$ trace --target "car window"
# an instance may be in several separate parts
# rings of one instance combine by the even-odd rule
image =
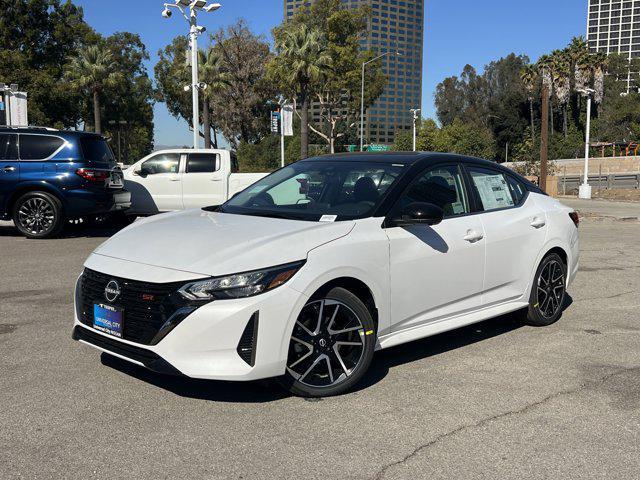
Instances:
[[[146,174],[149,175],[164,173],[179,173],[180,154],[174,153],[165,153],[163,154],[159,154],[144,162],[141,166],[141,171]]]
[[[237,156],[233,153],[231,153],[231,173],[237,173],[240,171],[239,164],[237,158]]]
[[[505,208],[513,207],[515,204],[514,198],[512,194],[505,175],[497,171],[476,167],[468,167],[475,190],[482,205],[481,206],[484,211],[490,211]]]
[[[19,137],[19,147],[20,159],[25,160],[43,160],[49,158],[65,143],[60,137],[37,135],[31,135],[21,134]]]
[[[455,165],[448,165],[430,169],[424,173],[415,181],[410,185],[400,198],[397,208],[401,210],[410,203],[421,202],[434,204],[442,208],[446,217],[451,217],[464,214],[469,213],[469,206],[462,179],[459,168]]]
[[[17,151],[17,136],[14,134],[0,134],[0,160],[15,160],[18,158]]]
[[[522,201],[526,194],[526,189],[523,184],[513,177],[508,175],[507,174],[506,178],[513,198],[516,205],[519,205]]]
[[[79,139],[84,159],[89,161],[100,162],[115,162],[115,158],[110,146],[104,138],[97,136],[85,136]]]
[[[218,157],[216,154],[194,153],[188,155],[186,170],[186,173],[208,173],[215,172],[218,168],[218,163],[217,161]]]

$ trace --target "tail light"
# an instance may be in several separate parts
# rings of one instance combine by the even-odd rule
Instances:
[[[579,226],[579,217],[578,213],[574,211],[575,212],[570,212],[569,215],[574,224],[575,224],[576,228]]]
[[[84,168],[76,169],[76,174],[88,181],[94,183],[103,183],[110,178],[110,172],[105,170],[101,170]]]

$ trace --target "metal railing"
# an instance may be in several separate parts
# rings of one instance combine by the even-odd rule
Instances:
[[[594,190],[598,191],[608,189],[640,189],[640,173],[616,173],[614,174],[596,174],[588,176],[588,181]],[[567,175],[558,177],[558,193],[566,194],[573,190],[577,190],[582,182],[582,175]]]

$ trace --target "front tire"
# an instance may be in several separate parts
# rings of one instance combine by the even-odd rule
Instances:
[[[525,321],[526,324],[533,326],[547,326],[556,322],[562,314],[566,292],[566,284],[567,268],[561,257],[555,253],[551,253],[544,258],[537,269],[530,296],[530,302]]]
[[[304,397],[323,397],[341,394],[353,387],[362,377],[370,365],[374,352],[376,340],[375,324],[370,312],[359,298],[344,288],[336,287],[324,294],[312,298],[302,310],[295,324],[290,342],[286,373],[280,383],[293,394]]]
[[[19,198],[14,205],[13,214],[14,223],[17,229],[27,238],[38,239],[50,238],[55,236],[62,230],[64,223],[62,204],[56,197],[48,193],[35,191],[27,193]]]

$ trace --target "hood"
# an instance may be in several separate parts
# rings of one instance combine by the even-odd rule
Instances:
[[[191,210],[183,212],[164,214],[137,221],[108,240],[95,250],[96,254],[139,263],[210,276],[224,275],[268,267],[305,259],[310,250],[348,234],[354,226],[354,222],[312,222],[210,212],[199,210]]]

